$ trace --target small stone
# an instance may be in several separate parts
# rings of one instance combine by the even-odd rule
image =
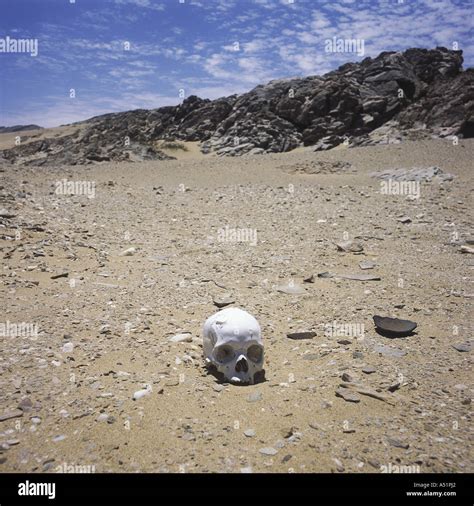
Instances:
[[[366,374],[372,374],[376,372],[376,370],[375,368],[370,366],[365,366],[367,367],[362,368],[362,372]]]
[[[308,283],[314,283],[315,281],[314,274],[310,274],[312,275],[306,277],[306,278],[303,279],[303,282]]]
[[[388,387],[388,391],[393,392],[394,392],[400,388],[401,384],[399,381],[395,381]]]
[[[99,422],[108,421],[109,415],[105,414],[107,413],[102,413],[97,417],[97,421]]]
[[[337,249],[340,251],[358,253],[358,252],[362,252],[364,248],[363,248],[362,244],[353,242],[354,241],[349,240],[348,241],[344,241],[342,242],[336,243]]]
[[[18,408],[22,410],[23,412],[27,412],[31,410],[33,406],[33,404],[30,398],[26,397],[19,402]]]
[[[336,396],[339,397],[343,398],[344,400],[348,402],[352,402],[356,403],[360,402],[360,397],[358,396],[354,393],[347,389],[343,388],[340,388],[336,390]]]
[[[334,463],[335,462],[337,470],[340,472],[343,472],[345,469],[342,463],[339,459],[335,458],[333,458]]]
[[[190,333],[180,333],[175,335],[174,335],[169,338],[168,341],[175,343],[186,342],[192,342],[192,334]]]
[[[19,409],[14,409],[16,410],[8,411],[0,415],[0,422],[2,422],[13,418],[17,418],[23,416],[23,411]]]
[[[296,340],[311,339],[317,335],[316,332],[312,331],[301,331],[297,332],[287,333],[287,337],[290,339]]]
[[[69,353],[73,352],[74,346],[74,344],[70,342],[68,342],[63,345],[61,349],[63,353]]]
[[[242,467],[240,470],[241,473],[244,474],[252,474],[253,472],[253,470],[251,466],[246,466],[248,467]]]
[[[120,253],[120,256],[132,256],[136,253],[137,249],[133,247],[131,247],[125,250]]]
[[[472,347],[471,343],[467,342],[463,343],[458,343],[451,346],[459,352],[470,352],[472,348]]]
[[[216,384],[214,385],[213,386],[213,390],[217,392],[220,392],[224,390],[226,388],[222,385],[220,384]]]
[[[335,275],[332,273],[326,271],[317,274],[318,278],[324,278],[322,279],[329,278],[333,278]]]
[[[62,273],[56,274],[51,276],[51,279],[56,280],[54,279],[64,278],[62,277],[67,278],[69,276],[69,272],[60,272]]]
[[[358,351],[354,351],[352,355],[353,358],[356,359],[362,359],[364,355],[363,354],[362,352]]]
[[[387,440],[390,445],[394,447],[405,449],[407,449],[409,448],[409,444],[405,442],[399,440],[399,439],[388,437]]]
[[[65,439],[67,437],[64,435],[59,435],[52,438],[53,443],[54,442],[59,442]]]
[[[148,395],[152,392],[152,388],[151,385],[146,385],[148,386],[144,389],[139,390],[134,393],[133,396],[133,400],[138,400],[143,397]]]
[[[261,454],[269,456],[273,456],[277,454],[278,452],[278,450],[274,448],[270,447],[264,447],[266,448],[261,448],[259,451]]]
[[[346,372],[345,372],[341,375],[341,379],[346,382],[353,382],[354,380],[353,376]]]
[[[254,437],[256,433],[254,429],[248,429],[244,431],[244,435],[247,437]]]
[[[359,262],[359,267],[363,270],[373,269],[376,265],[375,263],[369,260],[366,260]]]
[[[17,215],[8,211],[4,208],[3,208],[1,209],[0,210],[0,218],[13,218]]]
[[[400,218],[397,218],[397,221],[403,224],[407,224],[412,222],[411,218],[408,217],[408,216],[404,216]]]
[[[235,303],[235,298],[230,294],[224,294],[226,295],[218,296],[213,298],[213,302],[219,309],[232,304]]]
[[[336,342],[339,344],[344,345],[348,345],[352,344],[353,341],[348,339],[341,339]]]

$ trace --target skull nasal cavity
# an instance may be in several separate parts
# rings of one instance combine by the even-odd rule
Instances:
[[[235,368],[237,372],[248,372],[248,364],[246,359],[244,358],[246,357],[241,357],[237,362]]]

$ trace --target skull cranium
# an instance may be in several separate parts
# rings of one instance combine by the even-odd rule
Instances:
[[[258,376],[263,373],[264,352],[260,327],[256,319],[247,312],[234,307],[221,310],[207,319],[203,328],[203,351],[207,363],[214,366],[227,379],[234,383],[241,384],[254,383],[258,380]]]

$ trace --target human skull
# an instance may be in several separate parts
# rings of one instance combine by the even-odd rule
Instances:
[[[247,312],[234,307],[221,310],[207,319],[203,328],[203,349],[206,362],[213,365],[227,379],[236,384],[252,384],[258,381],[259,375],[263,373],[264,352],[260,327],[256,319]]]

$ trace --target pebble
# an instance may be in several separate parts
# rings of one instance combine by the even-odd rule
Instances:
[[[16,410],[9,411],[4,413],[0,415],[0,422],[2,422],[10,419],[19,417],[23,416],[23,411],[19,409],[14,409]]]
[[[336,396],[339,397],[343,398],[344,400],[348,402],[352,402],[356,403],[360,402],[360,397],[347,389],[343,388],[340,388],[336,390]]]
[[[467,342],[463,343],[458,343],[451,346],[459,352],[470,352],[472,348],[472,347],[471,343]]]
[[[264,447],[266,448],[261,448],[259,451],[261,454],[269,456],[273,456],[277,454],[278,452],[278,450],[274,448],[270,447]]]
[[[367,366],[363,368],[362,367],[362,372],[366,374],[372,374],[376,372],[376,368],[375,368],[371,366]]]
[[[362,252],[364,248],[363,247],[361,243],[357,243],[350,240],[346,241],[342,242],[336,243],[337,249],[340,251],[357,253]]]
[[[222,308],[232,304],[235,303],[235,298],[231,296],[233,295],[228,294],[224,294],[226,295],[214,297],[213,300],[214,305],[218,307],[218,308]]]
[[[333,458],[334,463],[335,462],[337,470],[340,472],[343,472],[345,469],[342,463],[339,459],[335,458]]]
[[[411,218],[408,217],[408,216],[404,216],[400,218],[397,218],[397,221],[403,224],[407,224],[412,222]]]
[[[182,333],[171,336],[168,340],[173,343],[188,342],[192,342],[192,334],[190,333]]]
[[[133,396],[133,400],[138,400],[143,397],[148,395],[152,392],[152,388],[151,385],[146,385],[148,386],[144,389],[139,390],[134,393]]]
[[[376,265],[375,263],[369,260],[366,260],[359,262],[359,267],[363,270],[373,269]]]
[[[390,445],[394,447],[405,449],[407,449],[409,448],[409,444],[398,439],[389,437],[388,436],[387,440]]]
[[[254,437],[256,433],[254,429],[248,429],[244,431],[244,435],[248,437]]]
[[[133,247],[131,247],[125,250],[120,253],[120,256],[132,256],[136,253],[137,249]]]
[[[316,332],[312,331],[303,331],[299,332],[296,332],[288,333],[287,336],[290,339],[296,340],[311,339],[317,335]]]
[[[69,272],[62,272],[58,274],[56,274],[51,276],[51,280],[52,278],[53,280],[69,276]]]
[[[33,404],[30,398],[26,397],[19,402],[18,408],[22,410],[23,412],[27,412],[31,410],[33,406]]]
[[[336,342],[339,344],[344,345],[348,345],[352,344],[353,341],[348,339],[341,339]]]
[[[352,382],[354,381],[354,377],[348,373],[346,372],[345,372],[341,375],[341,379],[346,382]]]
[[[59,435],[52,438],[53,443],[54,442],[59,442],[65,439],[67,437],[64,435]]]
[[[70,342],[68,342],[63,345],[61,349],[63,353],[69,353],[73,352],[74,346],[74,344]]]
[[[0,209],[0,217],[3,218],[13,218],[17,215],[10,212],[4,208]]]

